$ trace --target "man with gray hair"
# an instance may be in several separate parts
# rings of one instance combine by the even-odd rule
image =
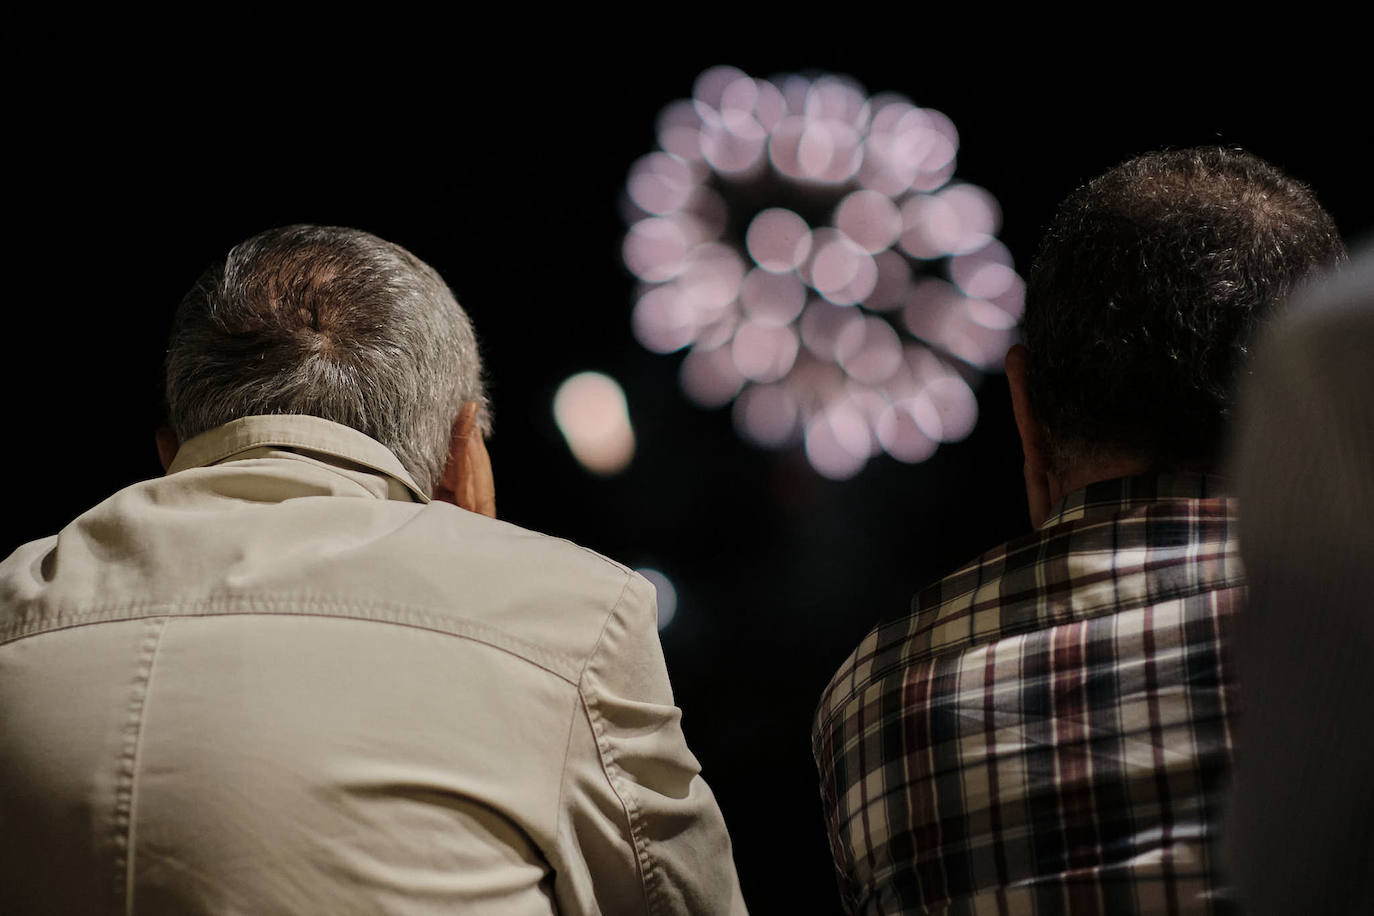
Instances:
[[[580,547],[496,521],[481,368],[472,326],[437,273],[406,250],[358,230],[292,225],[240,243],[188,293],[177,313],[166,363],[171,427],[157,436],[167,475],[120,491],[54,535],[19,548],[0,569],[0,910],[27,913],[632,913],[743,913],[726,825],[680,729],[657,633],[653,586],[626,568]]]

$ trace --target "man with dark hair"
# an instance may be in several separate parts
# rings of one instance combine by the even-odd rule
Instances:
[[[1007,354],[1006,367],[1024,458],[1033,533],[990,551],[915,596],[911,615],[879,624],[845,662],[822,696],[812,739],[843,901],[850,912],[1178,913],[1211,911],[1225,904],[1213,848],[1222,788],[1229,764],[1235,699],[1226,655],[1231,619],[1244,595],[1233,504],[1215,475],[1231,410],[1231,390],[1253,328],[1303,278],[1345,256],[1335,224],[1304,187],[1248,153],[1214,148],[1149,154],[1124,163],[1072,194],[1060,207],[1029,273],[1023,340]]]
[[[469,321],[438,274],[405,249],[354,229],[292,225],[242,242],[186,296],[177,313],[166,364],[171,427],[157,437],[168,476],[127,487],[52,536],[18,548],[0,567],[0,909],[17,913],[743,913],[728,833],[679,725],[656,628],[654,588],[639,575],[586,549],[495,521],[493,478],[483,439],[488,423],[477,344]]]

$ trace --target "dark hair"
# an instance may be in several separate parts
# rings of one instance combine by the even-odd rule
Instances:
[[[1345,249],[1333,221],[1306,187],[1250,153],[1218,147],[1150,153],[1125,162],[1071,194],[1059,208],[1029,273],[1023,325],[1030,403],[1046,433],[1053,470],[1105,454],[1145,458],[1157,469],[1212,466],[1221,458],[1236,374],[1255,325],[1305,277],[1344,258]]]
[[[166,361],[166,392],[171,423],[182,441],[233,420],[255,414],[309,414],[355,428],[387,446],[425,492],[432,492],[444,467],[454,417],[463,401],[485,402],[477,344],[470,322],[437,272],[402,247],[355,229],[297,225],[266,231],[232,248],[225,261],[209,269],[183,299],[175,318]]]

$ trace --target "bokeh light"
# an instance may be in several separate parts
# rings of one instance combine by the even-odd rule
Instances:
[[[613,475],[625,469],[633,458],[635,442],[623,389],[615,380],[604,374],[589,371],[573,375],[560,385],[555,395],[553,408],[556,422],[576,460],[590,472],[603,476]]]
[[[669,104],[657,117],[658,148],[632,164],[626,186],[625,265],[640,281],[631,318],[636,340],[655,353],[686,351],[680,366],[680,384],[690,400],[709,409],[732,404],[735,428],[749,441],[766,448],[802,448],[813,469],[834,480],[853,477],[878,453],[910,464],[930,458],[940,443],[966,438],[978,419],[973,387],[982,373],[1000,369],[1023,309],[1024,283],[1000,241],[1001,208],[988,190],[954,179],[960,135],[949,117],[890,92],[871,96],[847,76],[786,74],[763,81],[724,65],[706,70],[694,82],[692,98]]]
[[[641,567],[634,570],[646,579],[655,587],[657,598],[657,629],[662,630],[673,620],[677,609],[677,594],[676,589],[671,581],[665,574],[658,570],[646,567]]]

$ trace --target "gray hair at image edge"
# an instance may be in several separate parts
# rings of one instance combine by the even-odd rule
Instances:
[[[490,428],[477,343],[470,321],[438,273],[404,248],[356,229],[297,225],[266,231],[235,246],[223,262],[208,269],[182,300],[173,323],[166,363],[166,394],[171,425],[181,441],[248,415],[303,414],[324,418],[361,431],[389,448],[423,491],[432,495],[448,459],[452,421],[465,401],[482,404],[479,422],[484,435]]]

